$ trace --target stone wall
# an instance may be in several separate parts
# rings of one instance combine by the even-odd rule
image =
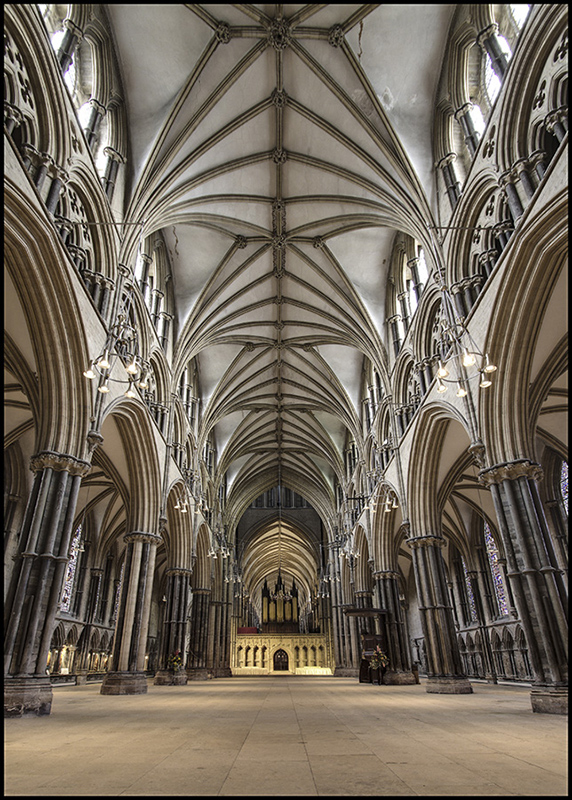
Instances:
[[[302,674],[317,674],[332,675],[334,666],[330,661],[325,635],[287,634],[237,634],[231,657],[231,670],[233,675]],[[274,655],[279,650],[283,650],[288,656],[287,669],[274,670]]]

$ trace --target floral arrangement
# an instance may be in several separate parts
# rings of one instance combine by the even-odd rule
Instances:
[[[178,672],[182,667],[182,662],[181,651],[177,650],[170,654],[168,658],[168,668]]]
[[[370,659],[370,668],[375,669],[381,668],[385,669],[389,664],[389,659],[387,655],[382,651],[379,645],[377,645]]]

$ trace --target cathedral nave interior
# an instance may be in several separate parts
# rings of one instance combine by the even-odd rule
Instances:
[[[8,4],[5,9],[5,717],[51,716],[61,691],[140,696],[163,690],[193,691],[209,682],[283,677],[373,684],[375,647],[384,652],[382,690],[458,696],[476,694],[480,685],[522,687],[532,716],[567,714],[568,457],[567,452],[567,8],[564,4],[354,5],[186,5]]]

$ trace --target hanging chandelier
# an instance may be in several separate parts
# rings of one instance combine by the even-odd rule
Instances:
[[[478,379],[480,388],[485,389],[492,385],[491,377],[498,367],[490,361],[488,353],[483,354],[474,341],[464,323],[455,313],[452,297],[446,287],[442,282],[440,287],[442,300],[441,313],[439,323],[441,330],[438,344],[439,358],[436,374],[437,380],[437,390],[440,394],[444,394],[448,388],[446,384],[455,384],[457,388],[456,395],[464,398],[468,393],[470,380]]]
[[[89,367],[82,374],[90,380],[100,378],[99,392],[104,395],[110,391],[110,382],[128,386],[124,394],[128,398],[136,397],[135,387],[142,389],[148,389],[150,373],[149,366],[140,356],[138,336],[134,326],[130,324],[129,319],[132,301],[132,289],[130,289],[115,323],[110,327],[103,350],[97,357],[92,360]],[[124,368],[124,374],[118,377],[117,372],[113,375],[115,363],[119,360]]]
[[[141,356],[139,350],[139,339],[137,331],[129,321],[133,304],[133,276],[130,272],[127,292],[120,305],[115,321],[109,328],[103,349],[90,363],[89,367],[82,374],[89,380],[99,379],[98,392],[104,395],[110,392],[110,382],[127,386],[124,395],[129,398],[135,398],[137,394],[134,388],[148,389],[150,377],[150,365]],[[140,227],[138,255],[141,251],[144,221],[135,223],[131,222],[115,223],[85,223],[89,224],[106,224],[118,226],[135,225]],[[119,378],[114,367],[118,360],[122,363],[124,370]]]

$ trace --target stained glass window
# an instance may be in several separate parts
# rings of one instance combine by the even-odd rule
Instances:
[[[562,465],[560,479],[560,486],[562,498],[565,510],[568,516],[568,465],[566,461],[562,461]]]
[[[475,602],[470,580],[465,562],[461,556],[461,561],[463,569],[469,606],[470,610],[471,620],[476,622],[478,620]]]
[[[60,605],[61,612],[69,612],[73,593],[74,582],[81,544],[81,537],[82,527],[80,523],[72,541],[70,559],[68,563]]]
[[[499,552],[487,522],[485,520],[484,525],[484,536],[495,593],[499,610],[502,615],[508,614],[508,608],[505,589],[503,581],[502,569],[499,563]]]
[[[121,567],[120,576],[116,592],[112,621],[116,622],[119,608],[119,603],[124,573],[124,561]]]

